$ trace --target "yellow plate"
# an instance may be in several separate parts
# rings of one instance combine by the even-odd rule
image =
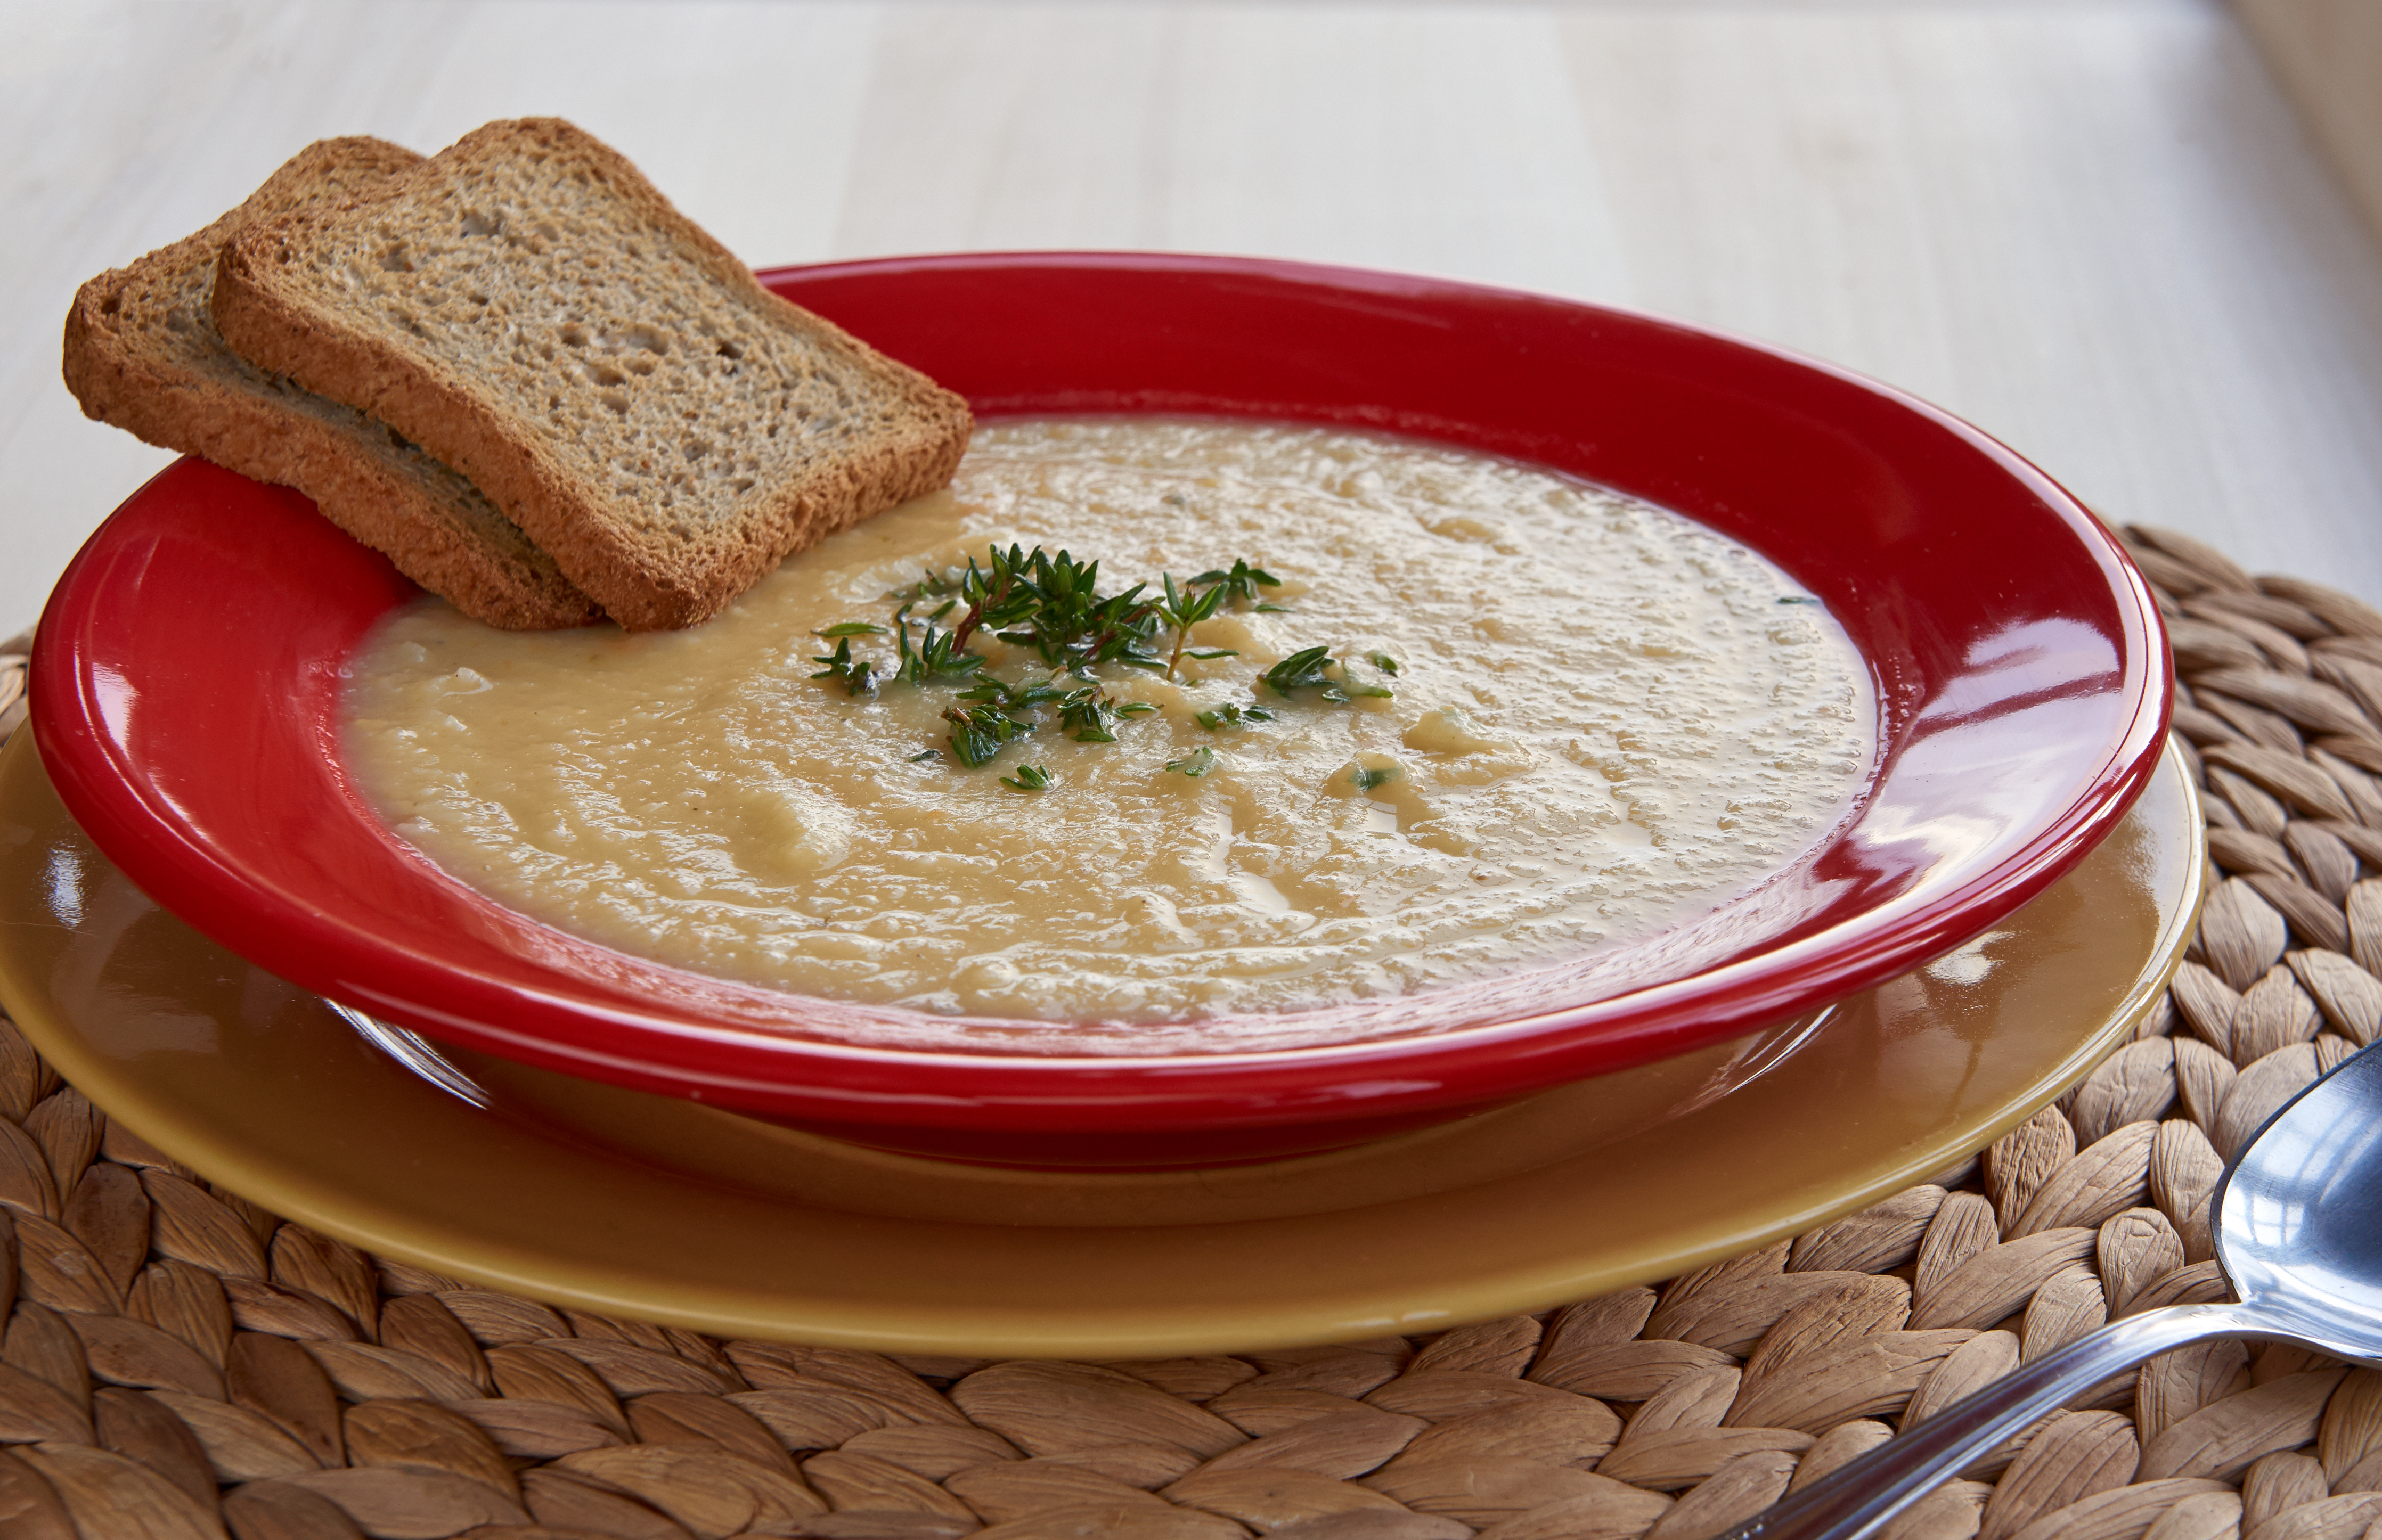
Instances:
[[[2175,751],[2116,835],[2034,903],[1959,950],[1838,1008],[1818,1030],[1776,1039],[1750,1084],[1615,1142],[1593,1114],[1679,1070],[1652,1067],[1423,1135],[1279,1167],[1087,1177],[991,1170],[878,1155],[650,1098],[475,1062],[494,1105],[450,1094],[374,1046],[320,1002],[206,941],[148,900],[99,855],[59,806],[23,733],[0,752],[0,1001],[56,1068],[104,1109],[173,1156],[272,1210],[390,1257],[543,1300],[721,1333],[916,1352],[1112,1358],[1248,1349],[1416,1331],[1541,1307],[1677,1273],[1815,1225],[1924,1179],[2032,1114],[2126,1037],[2157,998],[2192,934],[2205,849],[2195,798]]]

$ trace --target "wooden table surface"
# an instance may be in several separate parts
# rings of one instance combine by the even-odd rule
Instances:
[[[57,378],[59,323],[77,283],[212,219],[312,138],[367,131],[429,152],[490,116],[561,113],[619,145],[695,218],[754,264],[964,248],[1127,247],[1260,253],[1449,275],[1664,312],[1808,350],[1919,392],[2000,435],[2108,515],[2195,532],[2257,568],[2323,578],[2382,603],[2382,256],[2229,16],[2215,0],[1684,0],[1571,5],[638,3],[0,2],[0,635],[27,622],[88,530],[167,456],[81,418]]]

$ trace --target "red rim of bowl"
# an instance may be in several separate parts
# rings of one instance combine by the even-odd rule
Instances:
[[[1880,690],[1881,764],[1857,823],[1766,889],[1772,916],[1750,950],[1715,933],[1671,948],[1624,948],[1634,967],[1694,971],[1584,1000],[1539,988],[1422,996],[1426,1008],[1501,1000],[1500,1019],[1438,1032],[1313,1047],[1145,1057],[920,1052],[789,1035],[799,1015],[842,1008],[681,973],[546,931],[447,878],[379,825],[338,764],[335,705],[346,651],[411,587],[290,494],[185,459],[134,494],[74,559],[43,614],[33,666],[32,715],[43,760],[71,813],[137,884],[199,930],[306,988],[437,1037],[546,1067],[825,1126],[1116,1131],[1362,1122],[1475,1105],[1710,1045],[1884,981],[1976,935],[2042,890],[2111,831],[2153,772],[2171,708],[2172,682],[2155,603],[2116,541],[2052,480],[1987,435],[1907,394],[1784,350],[1629,312],[1449,281],[1257,259],[1063,252],[916,257],[770,271],[765,283],[969,397],[980,414],[1147,413],[1295,420],[1402,434],[1541,463],[1678,509],[1758,548],[1823,599],[1869,656]]]

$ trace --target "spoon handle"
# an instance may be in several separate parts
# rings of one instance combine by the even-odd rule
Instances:
[[[2234,1303],[2167,1307],[2120,1319],[2006,1376],[1806,1487],[1720,1538],[1724,1540],[1860,1540],[1949,1476],[2078,1394],[2163,1351],[2215,1336],[2261,1334],[2252,1314]]]

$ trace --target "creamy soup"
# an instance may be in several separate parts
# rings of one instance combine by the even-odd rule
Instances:
[[[448,872],[534,918],[626,952],[786,991],[959,1018],[1160,1024],[1380,998],[1513,972],[1639,939],[1707,911],[1810,849],[1847,816],[1872,763],[1874,701],[1864,664],[1823,609],[1756,554],[1667,510],[1517,464],[1356,433],[1209,423],[1098,421],[1004,423],[981,429],[952,490],[894,509],[790,560],[712,622],[684,633],[500,633],[428,599],[395,616],[353,664],[347,753],[362,788],[401,836]],[[969,683],[892,680],[899,605],[915,645],[966,566],[1013,545],[1099,561],[1100,593],[1250,564],[1276,581],[1246,581],[1188,631],[1173,671],[1106,663],[1051,689],[1103,691],[1111,741],[1081,741],[1055,701],[1009,709],[1017,730],[981,768],[963,763],[947,715]],[[979,673],[1022,689],[1051,673],[1031,647],[976,632]],[[1283,660],[1321,646],[1330,658],[1283,691]],[[1149,645],[1169,660],[1175,640],[1159,626]]]

